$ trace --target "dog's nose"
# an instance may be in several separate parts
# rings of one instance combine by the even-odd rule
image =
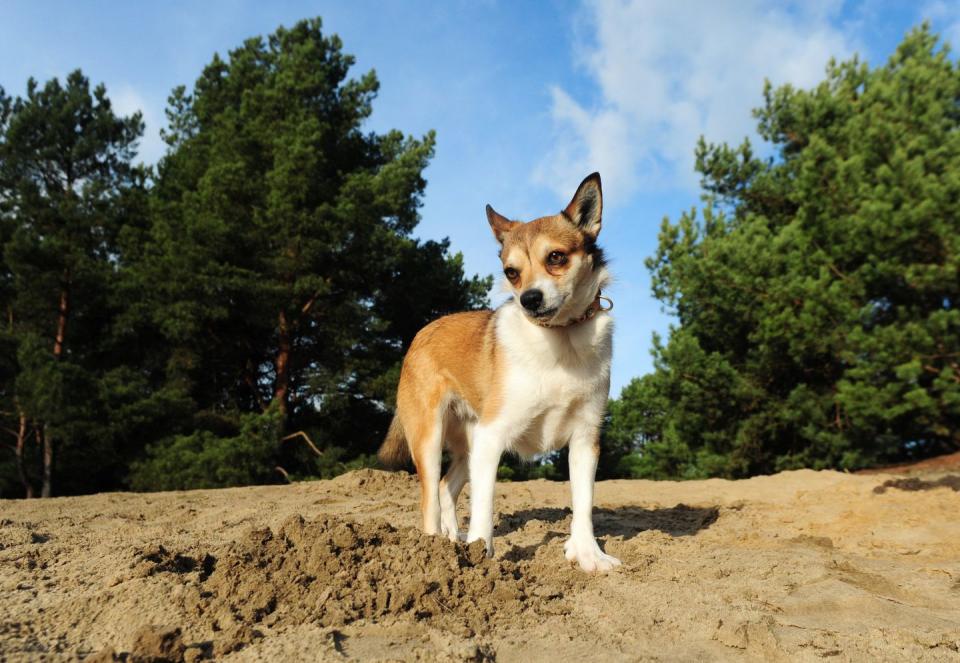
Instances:
[[[520,300],[522,306],[528,310],[533,311],[539,308],[543,300],[543,294],[541,290],[537,289],[531,289],[526,291],[521,295]]]

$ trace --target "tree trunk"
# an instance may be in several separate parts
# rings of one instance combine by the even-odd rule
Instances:
[[[58,317],[56,333],[53,351],[54,356],[58,361],[63,353],[67,323],[69,315],[69,271],[65,270],[61,287],[58,311]]]
[[[66,329],[70,311],[70,270],[66,268],[63,274],[59,302],[57,326],[53,350],[54,360],[61,360],[64,350]],[[42,428],[43,466],[43,479],[41,493],[41,497],[50,497],[52,493],[52,487],[54,452],[54,441],[46,424]]]
[[[46,427],[45,425],[36,429],[36,437],[38,445],[42,447],[43,451],[43,467],[41,493],[41,497],[46,498],[52,496],[52,476],[53,454],[53,446],[49,437],[46,433]]]
[[[15,452],[17,469],[20,480],[24,488],[26,499],[33,498],[33,487],[26,474],[24,460],[24,456],[27,434],[27,416],[21,411],[19,411],[19,422],[16,447]]]
[[[263,412],[267,409],[267,405],[263,401],[261,396],[260,389],[254,376],[252,367],[248,360],[248,364],[244,371],[243,378],[251,392],[261,412]]]
[[[280,311],[278,319],[278,348],[275,365],[274,401],[278,403],[281,413],[286,417],[288,404],[290,375],[289,374],[292,345],[289,325],[287,319],[286,312]]]
[[[52,474],[54,454],[53,451],[53,442],[46,429],[43,438],[43,479],[41,497],[48,498],[52,496]]]

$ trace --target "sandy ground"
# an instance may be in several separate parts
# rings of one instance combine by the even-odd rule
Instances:
[[[0,660],[175,660],[489,660],[508,661],[627,660],[674,661],[958,661],[960,651],[960,478],[943,472],[892,485],[895,476],[799,471],[735,482],[719,480],[688,482],[609,481],[597,484],[596,528],[603,548],[623,561],[622,567],[606,575],[586,575],[563,560],[562,546],[570,521],[567,484],[542,481],[497,485],[496,556],[488,561],[479,549],[420,535],[416,529],[418,492],[415,477],[363,470],[329,481],[268,487],[152,494],[113,494],[46,500],[0,502]]]

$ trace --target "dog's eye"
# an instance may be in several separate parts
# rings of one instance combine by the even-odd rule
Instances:
[[[512,268],[507,268],[503,271],[505,275],[508,280],[513,281],[517,279],[519,275],[519,273],[516,269]]]
[[[553,251],[548,255],[547,260],[547,264],[557,266],[565,264],[567,261],[567,255],[560,251]]]

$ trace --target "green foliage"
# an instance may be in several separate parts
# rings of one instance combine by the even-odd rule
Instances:
[[[566,450],[532,460],[524,460],[509,454],[503,458],[497,472],[497,479],[501,481],[519,481],[540,479],[553,480],[566,480],[568,476],[568,469],[566,463]]]
[[[351,79],[352,57],[312,19],[245,42],[223,59],[215,55],[192,87],[175,88],[168,103],[167,153],[154,173],[132,164],[142,119],[115,115],[103,86],[92,87],[79,71],[40,86],[31,79],[22,99],[0,92],[0,428],[5,455],[0,460],[0,495],[65,494],[129,487],[141,490],[237,485],[334,474],[370,464],[389,419],[401,357],[418,329],[441,314],[485,305],[490,279],[468,278],[446,242],[419,241],[413,235],[436,137],[364,131],[379,86],[373,71]],[[773,159],[758,158],[751,145],[697,145],[705,204],[663,224],[657,253],[649,261],[655,294],[676,313],[678,324],[666,341],[654,339],[655,372],[632,382],[609,408],[599,476],[674,477],[742,476],[797,467],[852,468],[928,455],[960,447],[960,334],[957,203],[960,199],[960,72],[926,27],[911,33],[886,65],[872,70],[857,60],[830,65],[825,82],[810,90],[768,87],[757,117],[760,135],[776,149]],[[507,463],[501,478],[564,477],[567,458],[561,452],[534,464]],[[292,430],[309,434],[320,454],[290,438]]]
[[[80,71],[41,86],[30,80],[25,98],[10,98],[0,89],[0,297],[0,419],[5,455],[0,460],[0,496],[16,496],[38,488],[63,494],[129,487],[143,490],[229,485],[333,474],[369,463],[386,427],[402,354],[418,329],[438,315],[485,305],[491,279],[464,276],[462,256],[450,253],[448,243],[413,238],[426,181],[421,176],[433,153],[435,137],[410,138],[395,130],[380,134],[363,130],[379,85],[373,71],[351,79],[353,61],[336,36],[323,35],[320,20],[308,20],[264,38],[249,39],[223,59],[215,55],[191,89],[177,87],[169,99],[166,154],[154,174],[131,163],[143,126],[139,115],[116,117],[102,85],[92,90]],[[289,431],[305,430],[320,448],[319,456],[286,439]]]
[[[273,402],[282,411],[285,430],[306,430],[328,457],[318,469],[308,457],[286,455],[283,468],[297,476],[326,472],[376,449],[389,422],[388,409],[403,351],[419,328],[441,314],[484,305],[490,279],[464,279],[461,257],[449,254],[447,242],[419,241],[412,237],[425,184],[422,173],[434,151],[433,133],[416,140],[393,130],[382,135],[362,131],[379,85],[372,71],[356,79],[347,77],[353,64],[337,37],[323,35],[320,20],[309,20],[264,38],[249,39],[225,60],[215,56],[190,91],[179,87],[170,98],[167,156],[161,161],[152,200],[152,224],[128,287],[150,293],[142,306],[128,310],[132,326],[148,321],[171,346],[167,375],[185,388],[202,412],[260,412]]]
[[[826,81],[811,90],[766,86],[764,106],[756,111],[760,135],[778,149],[774,159],[757,158],[748,141],[736,148],[699,142],[696,154],[704,192],[704,209],[683,214],[676,223],[664,220],[657,254],[648,260],[655,295],[674,310],[679,321],[666,344],[654,343],[655,372],[631,383],[614,405],[606,439],[635,453],[626,457],[620,471],[631,476],[662,477],[742,476],[800,467],[852,469],[960,448],[960,278],[960,226],[956,208],[960,195],[960,70],[925,26],[909,34],[886,65],[872,70],[857,60],[828,66]]]
[[[201,429],[187,435],[180,435],[148,446],[146,459],[133,463],[130,480],[132,489],[141,491],[178,490],[197,488],[214,488],[279,482],[281,477],[274,467],[282,430],[282,413],[275,407],[262,414],[254,413],[238,415],[239,429],[225,436],[210,430]]]
[[[327,446],[315,460],[309,474],[303,476],[302,478],[310,478],[329,479],[344,473],[360,469],[378,467],[378,462],[375,454],[368,454],[352,455],[347,447]]]
[[[122,355],[110,330],[117,303],[113,297],[117,273],[120,229],[146,223],[134,213],[145,197],[144,172],[130,163],[143,128],[139,113],[127,118],[115,116],[103,85],[91,89],[88,80],[77,70],[62,83],[55,78],[41,87],[31,78],[24,98],[10,98],[0,89],[0,301],[4,309],[4,363],[0,380],[0,414],[5,445],[13,451],[22,472],[19,490],[31,492],[39,485],[43,495],[96,489],[100,481],[111,481],[116,469],[117,444],[126,426],[122,420],[106,421],[100,386],[105,376],[120,365]],[[55,467],[70,467],[74,475],[54,486]],[[0,488],[3,495],[14,493],[7,483]],[[43,468],[26,467],[39,457]]]

